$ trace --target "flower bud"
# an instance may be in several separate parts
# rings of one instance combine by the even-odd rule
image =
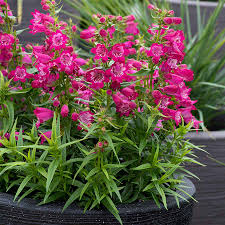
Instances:
[[[148,9],[153,10],[155,9],[155,6],[151,4],[149,4],[148,7]]]
[[[53,103],[54,108],[55,107],[58,107],[60,104],[59,100],[55,100]]]
[[[102,142],[98,142],[97,145],[97,147],[102,148],[103,147],[103,143]]]
[[[182,19],[179,17],[173,17],[173,23],[176,25],[178,25],[182,23]]]
[[[101,17],[100,20],[101,23],[103,23],[107,20],[106,19],[105,17]]]
[[[72,27],[72,31],[75,32],[77,31],[77,29],[76,25],[73,25]]]
[[[163,21],[164,21],[165,24],[169,25],[173,23],[173,21],[171,17],[165,17]]]
[[[77,121],[79,117],[79,114],[75,112],[73,113],[72,114],[71,118],[73,121]]]
[[[106,30],[102,29],[101,29],[99,33],[102,37],[106,37],[108,33],[107,32]]]
[[[63,117],[67,117],[69,112],[69,109],[67,105],[65,104],[64,104],[61,109],[61,116]]]

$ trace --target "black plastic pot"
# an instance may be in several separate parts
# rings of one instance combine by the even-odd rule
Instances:
[[[223,166],[209,158],[210,157],[225,163],[225,131],[215,131],[207,133],[208,132],[190,133],[188,136],[192,143],[196,144],[198,146],[203,146],[202,148],[207,151],[209,155],[196,149],[195,153],[199,158],[200,162],[206,165],[206,167],[199,166],[197,165],[193,166],[193,165],[188,168],[191,172],[195,173],[200,179],[200,181],[196,181],[196,187],[197,191],[196,198],[199,202],[194,208],[192,225],[203,225],[207,224],[212,225],[221,225],[225,224],[225,203],[224,199],[225,195],[225,166]]]
[[[83,210],[74,205],[70,207],[63,213],[61,212],[63,204],[61,203],[37,206],[37,201],[30,199],[24,199],[18,204],[13,201],[13,195],[4,193],[0,193],[0,225],[73,225],[98,225],[102,224],[109,225],[119,225],[118,221],[106,210],[95,210],[87,211],[84,215]],[[159,209],[153,201],[140,202],[135,204],[123,204],[118,206],[119,211],[124,225],[190,225],[191,218],[192,216],[193,200],[189,197],[182,193],[179,193],[186,198],[189,202],[180,199],[180,208],[178,208],[175,199],[171,197],[168,197],[168,211],[164,208]],[[184,190],[193,197],[195,193],[195,187],[191,181],[185,178],[186,185],[190,187]]]

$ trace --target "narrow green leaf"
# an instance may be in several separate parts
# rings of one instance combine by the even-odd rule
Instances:
[[[112,213],[119,222],[121,225],[123,224],[118,212],[118,211],[115,205],[111,199],[109,198],[111,197],[106,196],[103,200],[102,202],[105,207]]]
[[[27,184],[32,178],[34,176],[31,175],[29,175],[26,177],[25,178],[20,185],[15,195],[14,200],[15,202],[16,199]]]
[[[50,185],[55,174],[57,168],[59,164],[59,161],[55,159],[55,160],[52,161],[48,169],[48,172],[46,184],[46,192],[50,191],[49,190]]]
[[[152,167],[150,163],[145,163],[147,164],[143,164],[137,167],[131,169],[134,170],[141,170],[150,169]]]
[[[82,190],[82,188],[78,188],[77,190],[73,192],[73,193],[70,197],[66,202],[63,208],[63,211],[65,211],[68,206],[72,204],[74,201],[78,199]]]

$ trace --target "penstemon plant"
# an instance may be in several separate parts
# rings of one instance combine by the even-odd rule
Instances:
[[[77,27],[71,22],[67,23],[60,21],[57,15],[59,11],[55,1],[41,0],[42,8],[50,13],[44,14],[34,10],[29,31],[34,34],[40,32],[45,34],[46,38],[42,45],[26,45],[28,53],[20,45],[10,20],[9,7],[5,1],[0,1],[1,8],[2,30],[0,39],[1,43],[1,79],[1,114],[3,121],[11,121],[9,126],[4,125],[1,131],[0,166],[0,190],[13,192],[18,201],[31,194],[43,204],[58,200],[65,201],[64,211],[74,201],[86,210],[104,205],[122,224],[116,205],[121,202],[128,203],[143,200],[153,199],[158,206],[162,203],[167,208],[166,196],[174,196],[179,206],[179,198],[183,198],[176,190],[182,191],[183,177],[194,175],[183,167],[187,163],[198,163],[192,150],[195,146],[183,137],[193,128],[198,130],[200,122],[191,113],[195,110],[194,101],[189,98],[191,89],[187,87],[185,82],[193,80],[193,72],[182,62],[184,58],[184,35],[182,30],[173,30],[172,26],[182,23],[182,19],[173,16],[174,12],[160,9],[152,5],[147,6],[154,15],[157,23],[147,26],[148,37],[141,35],[134,16],[92,15],[97,26],[90,26],[80,33],[80,37],[93,46],[91,50],[92,58],[80,58],[73,45],[73,41]],[[12,93],[17,95],[13,99],[9,97]],[[5,51],[11,55],[7,59]]]

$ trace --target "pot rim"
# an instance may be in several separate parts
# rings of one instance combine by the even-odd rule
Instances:
[[[225,130],[221,130],[223,131],[209,131],[205,132],[201,131],[197,133],[195,130],[195,132],[191,132],[186,135],[186,137],[191,139],[194,140],[212,140],[212,141],[224,139],[225,141]]]
[[[218,2],[203,1],[199,1],[199,5],[202,7],[206,7],[215,8],[218,4]],[[197,6],[198,2],[196,1],[188,0],[187,3],[188,5],[193,6]],[[174,4],[181,4],[181,0],[167,0],[167,2]],[[225,9],[225,4],[224,7]]]
[[[70,214],[77,215],[83,214],[83,210],[74,203],[70,206],[62,213],[62,209],[64,205],[63,202],[59,202],[47,204],[46,205],[38,206],[38,201],[30,198],[25,198],[19,203],[13,201],[14,196],[12,194],[4,193],[0,192],[0,209],[4,207],[11,208],[11,210],[16,208],[20,211],[31,211],[41,213],[65,214],[64,215]],[[130,214],[142,212],[142,213],[160,211],[165,209],[163,206],[160,210],[153,200],[148,201],[140,202],[128,204],[120,204],[116,207],[119,211],[120,215],[126,214]],[[190,179],[184,177],[184,183],[181,184],[187,186],[182,189],[191,196],[195,195],[196,190],[195,186]],[[99,215],[106,214],[109,212],[103,209],[95,210],[97,209],[91,209],[93,210],[88,210],[84,213],[88,215],[94,215],[92,214]],[[168,210],[177,206],[175,198],[171,197],[167,197],[167,202]],[[186,198],[189,202],[193,200],[181,191],[177,191],[181,196]],[[179,198],[181,205],[187,202],[184,200]]]

